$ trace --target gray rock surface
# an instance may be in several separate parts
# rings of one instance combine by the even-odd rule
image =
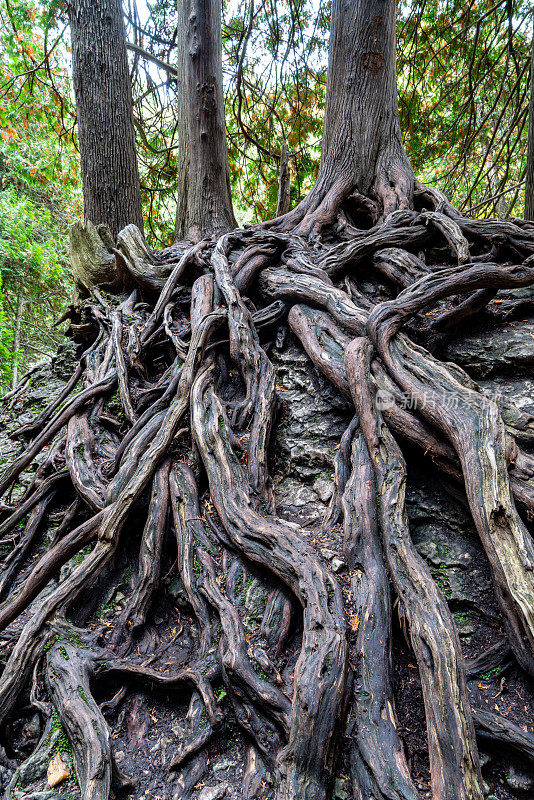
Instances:
[[[468,608],[476,609],[485,618],[494,619],[498,616],[486,557],[481,547],[475,527],[466,509],[449,495],[436,480],[429,477],[421,470],[413,470],[408,481],[407,504],[412,539],[418,551],[427,562],[436,583],[454,609],[459,609],[455,619],[461,635],[468,637],[473,631],[470,627]]]
[[[201,789],[197,796],[199,800],[219,800],[226,795],[226,784],[221,784],[211,787],[205,787]]]
[[[246,592],[244,606],[247,613],[247,618],[246,623],[248,627],[256,625],[260,623],[263,617],[267,603],[268,595],[264,585],[256,579],[253,579]]]
[[[485,394],[498,402],[502,398],[520,410],[534,415],[534,380],[528,376],[511,376],[507,378],[497,375],[492,376],[478,381]]]
[[[445,350],[445,355],[448,360],[454,361],[465,368],[474,376],[485,377],[495,372],[518,367],[528,367],[534,363],[534,324],[530,322],[514,322],[510,321],[492,326],[487,326],[480,331],[460,336],[448,345]]]
[[[506,782],[511,789],[522,792],[527,792],[534,789],[534,778],[533,774],[526,771],[515,766],[512,766],[509,771],[506,777]]]
[[[335,450],[351,416],[351,407],[313,367],[306,354],[295,345],[291,345],[286,351],[273,353],[271,357],[277,372],[277,384],[282,405],[282,411],[274,448],[276,480],[275,489],[279,505],[294,510],[303,523],[317,523],[322,517],[333,488],[332,479]]]
[[[52,732],[49,738],[22,764],[17,772],[15,780],[23,787],[27,787],[35,783],[46,776],[48,765],[56,750],[60,734],[60,731],[57,730]]]
[[[174,601],[177,606],[182,608],[189,604],[189,600],[183,583],[180,577],[175,577],[170,583],[168,587],[168,593]]]

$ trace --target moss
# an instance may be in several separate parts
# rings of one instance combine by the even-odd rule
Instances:
[[[76,566],[80,564],[84,559],[91,551],[91,544],[88,544],[73,557],[73,562]]]
[[[480,677],[483,682],[490,683],[498,677],[502,671],[502,666],[497,666],[488,670],[480,675]]]
[[[46,652],[50,650],[56,642],[58,642],[60,638],[58,634],[53,635],[55,636],[50,637],[43,647],[43,651]]]
[[[67,755],[71,773],[74,779],[77,781],[77,777],[74,762],[72,746],[63,727],[57,710],[53,707],[52,710],[52,727],[48,738],[47,743],[51,740],[52,734],[58,731],[59,733],[55,747],[54,752]]]
[[[458,611],[454,613],[454,620],[458,625],[463,626],[467,624],[470,619],[468,611]]]

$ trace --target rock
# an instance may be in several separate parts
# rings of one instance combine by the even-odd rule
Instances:
[[[313,488],[316,493],[321,501],[325,503],[329,500],[333,493],[334,489],[334,485],[333,481],[324,479],[325,478],[320,477],[313,483]]]
[[[225,796],[227,789],[227,785],[221,783],[216,786],[210,787],[205,787],[201,789],[197,796],[198,800],[219,800]]]
[[[414,529],[413,539],[417,549],[420,554],[438,568],[443,566],[450,567],[467,567],[473,558],[458,544],[452,543],[441,525],[428,524],[419,526]]]
[[[317,504],[317,494],[309,487],[289,478],[277,487],[279,500],[283,504],[297,508],[302,508],[309,504]]]
[[[350,412],[350,405],[310,364],[309,360],[299,347],[290,346],[285,352],[272,354],[277,376],[277,382],[281,390],[280,396],[283,404],[282,420],[276,436],[277,471],[285,477],[303,480],[310,484],[324,476],[325,470],[332,471],[334,449],[347,425],[347,417]],[[310,502],[317,502],[318,492]]]
[[[69,766],[63,759],[60,753],[56,753],[48,765],[47,774],[47,781],[49,786],[53,788],[65,780],[70,776],[70,771]]]
[[[510,788],[516,791],[526,792],[530,790],[534,789],[534,778],[531,773],[529,773],[517,767],[512,766],[509,771],[506,777],[506,782]]]
[[[336,555],[335,551],[332,550],[328,548],[321,548],[320,552],[321,552],[322,557],[329,561],[333,559]]]
[[[431,485],[418,480],[415,485],[410,484],[407,489],[406,499],[411,526],[421,527],[423,525],[441,526],[442,529],[463,532],[472,528],[472,523],[468,512],[452,499],[447,494],[440,486],[435,484]]]
[[[169,752],[169,747],[172,743],[172,740],[167,737],[162,737],[151,750],[150,752],[159,757],[160,762],[164,766],[166,765]]]
[[[332,559],[331,564],[332,569],[334,573],[338,573],[343,570],[346,566],[345,562],[340,558],[336,556],[336,557]]]
[[[10,780],[12,775],[12,771],[0,764],[0,789],[1,789],[7,786]]]
[[[182,581],[180,577],[175,577],[168,586],[168,593],[178,607],[183,607],[188,605],[189,603],[188,597]]]
[[[346,800],[349,796],[346,785],[346,780],[343,778],[339,778],[335,780],[334,791],[334,797],[340,800]]]
[[[525,376],[515,376],[515,375],[503,377],[496,375],[489,378],[477,381],[486,395],[497,402],[505,401],[517,409],[526,413],[534,414],[534,381],[531,377]]]
[[[52,370],[55,375],[64,381],[68,381],[75,369],[77,362],[77,353],[79,348],[73,341],[67,340],[60,344],[54,357],[51,363]]]
[[[407,502],[411,536],[417,550],[427,562],[437,585],[448,601],[453,601],[463,609],[470,608],[478,609],[485,619],[496,617],[497,613],[489,570],[486,566],[486,558],[482,551],[474,525],[464,507],[445,492],[438,483],[418,468],[412,470],[407,490]],[[468,636],[468,631],[464,629],[463,634]]]
[[[465,624],[460,627],[459,634],[460,637],[467,637],[472,635],[475,631],[475,629],[473,625],[467,624],[466,626]]]
[[[216,772],[225,771],[235,766],[237,762],[231,759],[224,759],[214,764],[213,765],[213,771]]]
[[[245,596],[244,605],[249,617],[257,622],[261,621],[265,611],[268,597],[266,589],[258,580],[254,579],[248,588]]]
[[[25,787],[34,784],[46,775],[48,765],[56,749],[59,738],[60,732],[57,730],[52,732],[50,739],[46,742],[29,757],[19,768],[16,774],[18,782],[22,787]]]
[[[38,714],[34,714],[31,719],[26,722],[22,728],[22,734],[26,739],[31,740],[38,739],[40,735],[41,731],[40,719]]]
[[[445,349],[445,359],[454,361],[463,367],[474,376],[485,377],[504,368],[526,367],[534,363],[534,339],[532,335],[533,326],[530,322],[493,325],[467,336],[463,336],[448,344]]]

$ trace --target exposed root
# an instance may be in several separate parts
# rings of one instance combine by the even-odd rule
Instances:
[[[534,518],[534,418],[501,399],[497,405],[457,366],[441,362],[412,339],[435,342],[437,333],[482,312],[497,291],[534,284],[534,235],[528,225],[463,218],[440,193],[416,183],[413,209],[412,179],[385,166],[368,199],[344,182],[311,193],[300,206],[265,226],[235,231],[218,239],[152,253],[131,225],[113,243],[105,230],[74,228],[73,255],[82,301],[70,307],[71,331],[84,352],[63,392],[17,434],[28,444],[0,476],[0,625],[9,654],[0,679],[0,724],[17,718],[28,699],[49,720],[54,706],[71,743],[82,797],[108,800],[112,779],[126,785],[114,760],[110,730],[102,712],[115,714],[132,686],[164,693],[184,707],[167,766],[174,774],[175,798],[194,798],[197,785],[208,775],[211,740],[225,736],[223,722],[236,722],[246,739],[242,798],[260,798],[272,779],[276,800],[322,800],[339,770],[339,740],[347,726],[353,799],[416,800],[418,795],[403,748],[391,681],[392,590],[416,658],[423,692],[434,800],[478,800],[483,792],[474,734],[534,759],[532,736],[506,719],[469,706],[465,679],[515,660],[534,676],[534,548],[524,518]],[[269,348],[291,331],[311,361],[357,412],[341,440],[335,461],[334,490],[322,527],[323,538],[333,536],[342,517],[346,579],[344,592],[308,532],[278,515],[269,466],[279,402]],[[465,665],[449,608],[410,539],[404,499],[405,462],[396,440],[414,445],[467,501],[490,565],[508,639]],[[130,566],[122,611],[108,626],[97,616],[126,561]],[[252,626],[243,600],[253,579],[264,590],[262,610]],[[357,270],[365,270],[381,287],[381,301],[357,288]],[[16,483],[36,458],[40,462],[26,490],[17,495]],[[169,630],[152,622],[160,613],[173,620]],[[42,535],[53,517],[58,526],[47,542]],[[21,395],[16,390],[4,403],[12,407]],[[107,273],[107,292],[94,286]],[[13,747],[9,725],[2,746]],[[440,263],[446,250],[453,265]]]

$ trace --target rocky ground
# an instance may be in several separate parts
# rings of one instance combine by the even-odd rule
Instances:
[[[350,618],[351,582],[342,557],[342,527],[339,523],[327,536],[320,529],[333,489],[334,458],[342,435],[351,418],[351,408],[311,366],[303,351],[291,340],[272,352],[281,403],[279,424],[272,452],[272,470],[279,514],[295,524],[331,565],[342,583]],[[505,644],[498,607],[493,595],[486,558],[462,498],[452,496],[427,463],[408,451],[409,474],[407,492],[412,538],[452,608],[468,665],[494,647]],[[180,736],[189,698],[172,695],[145,694],[132,686],[115,686],[115,695],[99,698],[106,706],[119,768],[133,781],[128,797],[162,799],[174,796],[178,788],[168,773]],[[505,395],[518,406],[534,413],[532,296],[523,292],[520,306],[494,301],[487,312],[499,326],[490,328],[484,317],[439,346],[444,357],[463,365],[491,396]],[[25,718],[10,721],[18,746],[0,761],[0,787],[5,797],[20,800],[74,800],[78,795],[66,739],[56,720],[45,730],[41,715],[28,703]],[[422,797],[430,797],[426,736],[420,686],[415,661],[396,621],[394,653],[397,712],[411,767]],[[525,731],[534,732],[534,689],[509,656],[468,680],[473,706],[491,709],[521,725]],[[152,635],[159,638],[157,663],[162,670],[186,659],[191,645],[187,637],[189,611],[180,581],[173,577],[169,563],[163,596],[152,612],[145,647],[142,640],[136,657],[144,664]],[[199,775],[196,797],[200,800],[242,799],[242,778],[248,747],[236,724],[227,724],[210,742],[204,773]],[[24,444],[10,440],[9,429],[30,419],[57,393],[70,373],[75,352],[67,345],[53,362],[39,369],[24,395],[13,408],[3,407],[0,438],[0,464],[8,462]],[[534,798],[534,764],[520,763],[510,753],[481,742],[481,753],[488,800]],[[283,590],[248,564],[237,563],[237,559],[223,566],[252,642],[262,625],[268,593]],[[129,557],[126,547],[114,568],[115,574],[97,582],[94,615],[86,623],[100,630],[103,645],[129,591]],[[340,742],[341,768],[331,796],[340,800],[352,800],[345,738]],[[299,626],[288,632],[293,642],[278,680],[283,687],[289,685],[299,646]],[[47,771],[59,752],[71,777],[50,789]],[[0,670],[9,653],[10,637],[25,620],[16,621],[0,641]],[[268,773],[258,775],[257,797],[271,796]],[[54,519],[42,534],[41,549],[46,548],[53,533]],[[15,491],[22,491],[32,474],[26,474]],[[6,732],[0,730],[0,745]]]

